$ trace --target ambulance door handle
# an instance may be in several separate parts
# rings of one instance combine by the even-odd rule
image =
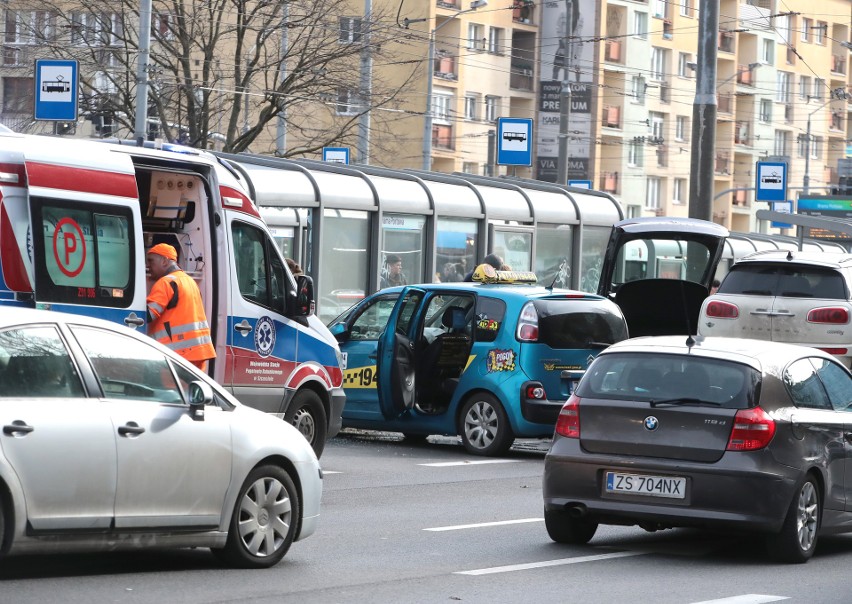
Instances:
[[[243,319],[241,323],[233,325],[234,327],[241,335],[245,336],[252,330],[252,326],[248,322],[246,319]]]
[[[131,312],[131,314],[124,318],[124,323],[128,326],[139,327],[144,324],[144,319],[137,316],[135,312]]]

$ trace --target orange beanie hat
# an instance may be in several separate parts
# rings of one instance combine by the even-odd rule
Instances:
[[[155,254],[160,255],[170,260],[175,261],[177,260],[177,253],[175,248],[171,245],[164,243],[159,243],[150,248],[148,251],[149,254]]]

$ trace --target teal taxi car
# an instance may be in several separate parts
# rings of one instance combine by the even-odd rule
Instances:
[[[628,337],[626,321],[616,304],[599,295],[518,282],[535,280],[530,273],[492,271],[492,283],[447,283],[388,288],[369,296],[328,324],[339,341],[343,358],[346,401],[343,412],[343,427],[399,432],[416,439],[432,434],[459,435],[465,448],[473,454],[492,456],[507,452],[515,438],[551,437],[560,410],[589,364],[603,348]]]

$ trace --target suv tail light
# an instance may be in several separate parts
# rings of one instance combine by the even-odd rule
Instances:
[[[770,443],[776,431],[776,425],[773,419],[760,407],[737,410],[728,444],[726,448],[727,451],[752,451],[762,449]]]
[[[737,318],[739,314],[737,306],[728,302],[714,300],[709,303],[706,308],[706,314],[708,317],[719,318],[725,318],[730,319]]]
[[[522,309],[520,315],[516,331],[516,337],[519,341],[526,342],[537,342],[539,332],[538,315],[533,302],[527,302]]]
[[[561,410],[557,419],[555,430],[556,434],[570,438],[580,438],[580,427],[579,408],[580,398],[575,395],[571,395]]]
[[[846,308],[840,307],[826,307],[813,309],[808,312],[807,321],[811,323],[841,324],[845,324],[849,322],[849,314]]]

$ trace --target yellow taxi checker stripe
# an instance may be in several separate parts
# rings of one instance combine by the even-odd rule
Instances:
[[[344,389],[353,388],[376,388],[378,383],[376,369],[376,365],[348,369],[344,371],[343,384]]]

